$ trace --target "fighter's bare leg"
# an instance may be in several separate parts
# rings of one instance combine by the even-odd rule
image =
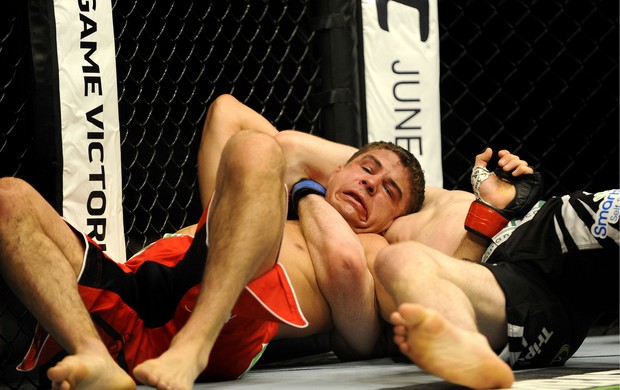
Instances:
[[[242,103],[231,95],[224,94],[217,97],[209,107],[203,128],[198,156],[198,179],[201,200],[204,208],[208,204],[215,188],[217,171],[224,146],[232,136],[244,130],[252,130],[262,132],[271,136],[275,136],[279,132],[270,122],[255,111]]]
[[[279,247],[283,232],[286,204],[284,192],[284,158],[281,150],[274,138],[263,133],[244,131],[232,137],[224,148],[217,176],[215,196],[210,207],[209,234],[209,254],[198,300],[190,318],[186,324],[173,339],[169,350],[156,359],[147,361],[135,368],[134,375],[141,382],[162,389],[191,389],[196,378],[207,365],[211,349],[236,300],[247,283],[273,266]]]
[[[71,355],[47,372],[55,387],[70,388],[92,388],[93,383],[113,384],[118,388],[135,388],[135,383],[114,361],[101,341],[78,292],[77,277],[82,265],[84,250],[84,245],[51,206],[29,185],[21,180],[13,178],[2,178],[0,182],[0,255],[0,272],[8,285],[51,336]]]
[[[374,264],[374,273],[381,286],[388,294],[378,294],[380,305],[398,305],[398,310],[389,318],[395,326],[395,340],[403,352],[422,368],[449,381],[474,388],[509,387],[514,378],[510,367],[497,356],[492,348],[497,348],[506,343],[505,303],[503,292],[487,268],[472,262],[454,259],[421,244],[410,242],[390,246],[380,252]]]

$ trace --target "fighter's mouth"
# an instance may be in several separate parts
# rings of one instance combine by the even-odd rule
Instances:
[[[352,192],[348,192],[344,193],[350,198],[353,199],[354,202],[353,202],[356,207],[361,213],[363,218],[361,219],[366,220],[367,218],[367,211],[365,201],[363,197],[358,193],[354,191],[350,191]]]

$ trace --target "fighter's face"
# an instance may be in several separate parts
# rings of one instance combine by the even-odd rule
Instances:
[[[361,155],[345,166],[339,167],[328,183],[326,199],[344,218],[356,233],[382,233],[391,225],[395,218],[404,214],[411,197],[410,188],[411,188],[409,175],[396,154],[390,150],[377,149]]]

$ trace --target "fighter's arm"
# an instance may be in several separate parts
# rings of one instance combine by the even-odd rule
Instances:
[[[261,115],[232,96],[226,94],[218,97],[209,107],[203,128],[202,136],[198,154],[198,181],[202,206],[206,207],[213,193],[215,186],[215,180],[224,146],[232,136],[244,130],[252,130],[266,133],[274,136],[279,132],[270,122]]]
[[[497,208],[502,209],[508,205],[514,198],[516,193],[514,185],[510,181],[499,179],[496,174],[491,174],[488,180],[483,181],[480,185],[478,192],[480,197]],[[501,150],[497,153],[499,158],[498,167],[511,176],[516,178],[520,176],[534,173],[534,170],[522,159],[506,150]],[[474,166],[486,168],[492,157],[493,151],[488,147],[483,153],[476,155]]]
[[[286,181],[289,187],[298,181],[303,178],[308,178],[320,183],[325,186],[331,176],[340,165],[344,165],[349,158],[358,150],[350,146],[334,142],[303,132],[292,130],[285,130],[280,132],[275,136],[284,151],[287,167]]]
[[[306,239],[320,290],[330,307],[333,325],[332,338],[332,347],[339,356],[346,359],[371,357],[381,331],[372,275],[368,269],[364,250],[359,239],[339,213],[319,195],[309,195],[300,199],[298,208],[301,228]]]
[[[482,167],[481,174],[472,173],[472,183],[476,197],[499,210],[506,208],[513,200],[517,195],[516,187],[511,181],[499,178],[495,173],[487,172],[486,168],[493,154],[492,149],[488,148],[483,152],[475,157],[474,169]],[[459,258],[474,260],[479,260],[486,249],[490,241],[478,235],[468,231],[453,256]],[[526,161],[522,160],[516,155],[512,154],[506,150],[502,150],[498,152],[499,160],[497,166],[514,179],[526,175],[534,174],[534,170],[529,166]],[[488,179],[484,177],[488,173]]]
[[[331,175],[339,165],[345,164],[348,158],[357,150],[353,147],[329,141],[307,133],[291,130],[279,131],[265,118],[260,114],[244,104],[231,95],[225,94],[218,97],[209,107],[203,128],[202,136],[198,154],[198,180],[203,207],[205,207],[212,195],[215,184],[215,179],[223,148],[232,136],[244,130],[250,130],[259,131],[274,136],[284,150],[287,164],[286,182],[290,187],[301,178],[310,178],[325,185]]]

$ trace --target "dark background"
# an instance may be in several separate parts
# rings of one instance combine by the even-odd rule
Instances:
[[[196,186],[196,153],[207,106],[220,93],[231,93],[264,115],[280,129],[294,128],[320,135],[330,133],[320,124],[323,107],[315,102],[331,59],[316,46],[321,33],[315,30],[315,5],[309,1],[172,2],[168,1],[113,0],[122,147],[125,227],[129,254],[164,233],[196,221],[201,211]],[[595,191],[619,186],[618,66],[618,1],[599,0],[499,1],[439,1],[442,134],[444,188],[469,190],[469,172],[473,155],[486,146],[511,149],[544,174],[547,197],[583,188]],[[32,8],[45,1],[8,2],[0,19],[0,176],[19,176],[31,182],[50,200],[55,195],[46,173],[45,156],[51,146],[46,133],[42,133],[37,107],[49,101],[35,86],[31,36]],[[10,296],[0,288],[0,383],[25,386],[38,380],[32,376],[15,375],[13,368],[31,333],[31,319]]]

